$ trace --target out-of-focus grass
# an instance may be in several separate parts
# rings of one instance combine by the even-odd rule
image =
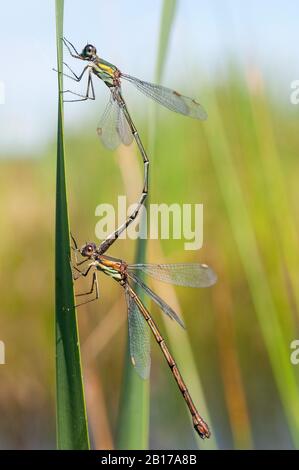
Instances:
[[[168,262],[202,261],[209,263],[220,276],[215,288],[199,291],[183,288],[176,289],[187,328],[189,342],[201,380],[211,415],[212,429],[220,447],[290,448],[296,446],[298,391],[295,379],[296,367],[289,362],[289,343],[298,336],[295,283],[297,277],[295,260],[299,253],[293,238],[298,231],[298,164],[297,151],[299,147],[298,118],[292,108],[284,108],[251,81],[242,79],[234,72],[220,85],[208,85],[195,93],[203,102],[209,113],[209,120],[203,125],[163,110],[159,111],[154,167],[155,179],[152,183],[152,202],[204,202],[204,248],[199,252],[183,251],[183,240],[167,240],[160,242]],[[0,447],[53,447],[53,358],[52,316],[52,253],[53,201],[48,197],[54,191],[53,149],[49,149],[39,161],[1,161],[0,184],[1,243],[0,260],[7,270],[0,273],[1,305],[0,334],[7,347],[7,365],[0,368],[1,379],[0,402]],[[71,223],[79,240],[94,239],[95,206],[104,201],[116,206],[118,194],[125,194],[118,166],[109,152],[102,149],[92,132],[96,119],[82,130],[82,135],[68,135],[67,145],[69,182]],[[186,448],[195,446],[192,430],[186,416],[184,405],[158,349],[153,347],[151,418],[151,448]],[[126,321],[122,321],[122,328],[111,334],[107,328],[107,342],[96,359],[110,422],[115,429],[125,347]],[[101,278],[101,299],[78,314],[80,323],[87,318],[89,331],[84,333],[83,342],[119,297],[121,306],[118,313],[121,321],[126,312],[121,290],[108,279]],[[134,241],[120,240],[110,252],[131,262],[134,258]],[[280,199],[273,203],[271,191],[275,191],[278,184],[285,198],[273,214]],[[149,262],[154,261],[156,241],[149,243]],[[153,309],[155,318],[165,334],[159,311]],[[179,337],[172,352],[176,357],[182,346]],[[84,155],[84,171],[88,176],[88,185],[82,179],[82,155]],[[142,134],[146,133],[146,122],[137,122]],[[24,433],[24,429],[32,430],[32,422],[38,431]],[[165,301],[173,302],[164,290]],[[199,398],[196,392],[194,398],[197,404]]]
[[[282,310],[290,325],[292,313],[292,306],[287,307],[286,302],[282,303],[276,294],[275,290],[271,291],[270,280],[266,272],[263,252],[256,239],[254,220],[256,213],[255,207],[264,206],[264,198],[273,200],[270,194],[280,190],[281,198],[275,198],[276,204],[267,204],[268,209],[264,217],[274,229],[274,241],[269,237],[268,243],[273,249],[273,258],[279,249],[281,256],[281,269],[285,269],[292,278],[293,270],[288,270],[283,243],[277,243],[280,233],[284,233],[283,241],[287,238],[285,234],[290,229],[289,238],[293,238],[292,225],[287,225],[280,228],[279,224],[281,221],[277,213],[283,214],[288,221],[292,219],[290,207],[285,203],[283,175],[281,171],[277,171],[277,152],[273,144],[271,126],[266,109],[259,106],[262,96],[257,96],[256,111],[254,117],[255,128],[251,137],[256,140],[256,134],[264,133],[262,139],[273,149],[271,153],[268,147],[258,153],[259,161],[255,159],[255,164],[263,174],[264,190],[255,195],[256,205],[250,207],[250,201],[246,202],[247,191],[243,189],[242,180],[238,175],[239,162],[235,163],[234,156],[235,151],[228,138],[224,123],[226,119],[220,114],[219,104],[220,100],[218,93],[210,93],[207,101],[213,120],[206,128],[206,137],[209,151],[231,226],[232,232],[248,284],[255,312],[257,316],[276,382],[294,443],[298,448],[299,444],[298,435],[299,427],[298,386],[295,369],[290,365],[290,344],[282,329],[280,320]],[[294,246],[292,252],[295,260],[298,256],[298,248]],[[269,153],[272,163],[264,166],[263,162],[269,160]],[[262,129],[256,132],[258,120]],[[240,150],[237,155],[241,154]]]

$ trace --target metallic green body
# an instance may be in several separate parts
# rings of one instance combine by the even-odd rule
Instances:
[[[99,78],[105,82],[109,87],[115,85],[115,75],[117,75],[118,69],[116,66],[98,57],[97,58],[92,64],[92,69],[94,74]]]

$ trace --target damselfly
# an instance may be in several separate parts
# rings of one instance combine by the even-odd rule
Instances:
[[[122,108],[126,108],[122,99],[118,101],[121,94],[121,80],[123,79],[131,83],[140,91],[160,104],[173,111],[187,116],[201,120],[207,119],[207,114],[202,105],[193,99],[182,95],[178,92],[160,85],[150,83],[139,79],[130,75],[122,73],[116,66],[106,61],[98,56],[95,46],[87,44],[80,54],[71,42],[64,38],[63,41],[72,57],[89,62],[78,77],[67,64],[65,64],[74,76],[65,75],[77,82],[81,80],[84,74],[88,71],[88,77],[86,94],[82,95],[66,89],[64,93],[70,93],[78,96],[78,99],[69,101],[80,101],[90,99],[95,100],[95,94],[92,78],[92,74],[101,79],[109,88],[111,92],[110,101],[103,117],[102,124],[98,129],[104,145],[112,149],[118,146],[121,142],[128,146],[133,140],[134,135],[130,126],[131,120],[126,114],[122,115]],[[110,122],[108,117],[112,117]]]
[[[121,143],[127,145],[131,144],[134,138],[141,154],[144,166],[144,186],[137,207],[124,223],[103,242],[102,252],[106,251],[120,235],[134,220],[145,201],[148,194],[148,182],[149,160],[137,130],[133,122],[122,94],[121,81],[123,79],[131,83],[140,91],[160,104],[173,111],[196,119],[203,120],[207,119],[207,114],[201,104],[194,100],[166,87],[144,81],[127,74],[122,73],[116,66],[100,58],[97,54],[96,48],[92,44],[87,44],[80,54],[71,42],[63,38],[64,43],[72,57],[88,62],[79,76],[65,62],[64,64],[73,75],[63,74],[71,79],[80,82],[86,71],[88,75],[86,94],[82,95],[66,89],[63,93],[70,93],[78,98],[64,101],[84,101],[89,99],[94,100],[95,95],[92,77],[94,75],[105,83],[110,91],[110,99],[98,126],[97,131],[104,145],[113,150]]]
[[[91,288],[87,293],[77,294],[77,296],[88,295],[95,293],[94,297],[78,305],[82,305],[98,299],[99,295],[97,271],[101,271],[115,280],[124,288],[128,311],[129,345],[132,363],[140,377],[144,379],[149,378],[150,368],[150,346],[149,339],[145,331],[147,323],[162,351],[192,416],[193,425],[201,438],[210,437],[210,432],[208,426],[198,412],[173,357],[168,348],[154,320],[135,291],[135,286],[141,288],[159,307],[162,311],[184,328],[183,322],[173,309],[144,283],[137,274],[143,273],[161,281],[178,285],[198,288],[211,286],[218,280],[212,269],[204,264],[128,264],[124,261],[101,254],[95,243],[87,243],[79,249],[73,237],[74,245],[74,253],[80,253],[84,259],[78,263],[76,256],[76,264],[72,267],[79,273],[75,280],[82,276],[87,276],[93,269],[92,283]],[[87,270],[82,271],[77,267],[90,260]]]

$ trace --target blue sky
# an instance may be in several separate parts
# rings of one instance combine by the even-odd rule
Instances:
[[[233,57],[244,65],[253,64],[261,68],[269,80],[279,80],[287,97],[291,80],[299,78],[298,28],[299,14],[299,2],[292,0],[252,1],[236,0],[179,0],[163,84],[174,87],[181,77],[186,84],[186,74],[195,66],[204,76],[213,78],[227,61]],[[12,0],[1,5],[0,45],[1,59],[0,80],[5,86],[5,104],[0,105],[0,157],[15,153],[34,156],[55,136],[57,102],[56,77],[51,69],[55,64],[55,20],[54,1],[27,0],[26,2]],[[122,70],[149,81],[153,78],[162,0],[141,1],[135,0],[91,0],[84,2],[77,0],[65,0],[65,34],[80,50],[88,40],[96,45],[100,56],[116,64]],[[66,122],[69,127],[79,126],[92,113],[100,112],[105,103],[105,89],[99,82],[96,89],[98,100],[94,103],[71,104],[66,110]],[[67,60],[78,72],[83,64]],[[184,85],[184,93],[189,94]]]

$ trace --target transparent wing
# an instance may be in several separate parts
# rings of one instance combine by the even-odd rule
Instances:
[[[185,326],[183,322],[173,309],[156,294],[146,285],[132,272],[128,273],[129,278],[131,279],[145,291],[155,303],[159,306],[162,311],[172,319],[176,321],[181,327],[185,328]]]
[[[121,142],[120,136],[118,132],[117,127],[119,111],[119,107],[117,103],[111,95],[110,100],[97,127],[97,132],[104,146],[109,149],[112,150],[116,149],[120,144]]]
[[[122,74],[121,77],[130,82],[140,91],[160,104],[173,111],[194,118],[201,120],[207,120],[207,114],[203,106],[194,100],[179,93],[171,89],[159,85],[146,82],[126,74]]]
[[[134,137],[133,136],[132,132],[126,119],[123,111],[121,107],[118,107],[118,108],[117,131],[122,143],[125,145],[130,145],[132,142]]]
[[[139,310],[134,300],[127,289],[125,290],[128,312],[129,343],[130,354],[132,362],[137,372],[142,379],[148,379],[150,372],[151,361],[150,354],[150,332],[145,320]]]
[[[216,283],[217,277],[213,270],[208,266],[204,264],[194,263],[181,263],[177,264],[133,264],[128,266],[128,272],[132,272],[141,271],[153,278],[165,282],[181,286],[185,286],[198,288],[211,286]]]
[[[109,102],[97,127],[97,132],[104,146],[110,150],[114,150],[122,143],[125,145],[130,145],[133,140],[133,135],[128,124],[122,109],[114,98],[112,94],[111,94]]]

